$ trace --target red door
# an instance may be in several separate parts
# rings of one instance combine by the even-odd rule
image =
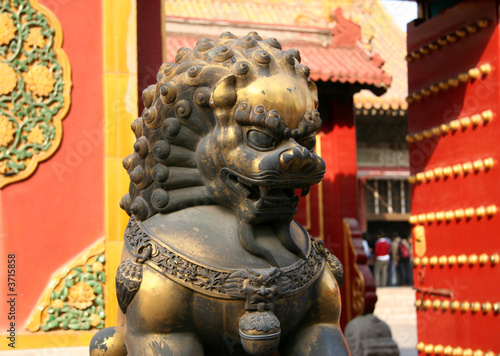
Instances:
[[[498,101],[500,84],[499,65],[498,0],[484,1],[464,1],[448,8],[428,12],[426,21],[410,23],[408,31],[409,119],[409,132],[412,191],[412,216],[415,262],[414,275],[417,301],[418,349],[421,355],[427,354],[465,356],[491,355],[500,353],[500,282],[499,254],[500,250],[500,217],[497,210],[500,205],[500,122]],[[424,2],[424,7],[437,5],[433,4]]]

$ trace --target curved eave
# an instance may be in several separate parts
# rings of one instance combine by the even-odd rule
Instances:
[[[320,80],[324,82],[338,82],[343,84],[347,83],[352,84],[357,84],[371,86],[379,88],[387,89],[391,82],[390,76],[386,77],[368,78],[362,76],[358,76],[350,74],[339,74],[334,73],[330,74],[318,73],[311,73],[310,78],[314,81]]]
[[[351,47],[336,47],[332,45],[324,46],[318,44],[305,42],[289,42],[283,41],[282,44],[284,50],[293,48],[299,50],[302,59],[301,63],[309,67],[310,71],[310,78],[315,81],[336,82],[344,84],[361,85],[379,94],[385,92],[387,88],[391,85],[392,77],[381,68],[381,62],[376,56],[372,56],[363,49],[357,46]],[[173,62],[179,47],[194,48],[198,39],[202,37],[179,33],[170,33],[166,39],[167,61]]]
[[[361,95],[357,95],[354,99],[354,106],[355,114],[359,116],[361,115],[366,116],[380,116],[384,115],[393,116],[404,116],[407,114],[408,104],[406,101],[398,98],[390,97],[375,97],[371,96],[369,97]]]

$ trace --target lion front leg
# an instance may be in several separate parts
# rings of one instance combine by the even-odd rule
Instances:
[[[128,356],[204,356],[203,346],[195,334],[189,333],[172,333],[170,334],[157,334],[133,335],[127,336],[125,342],[128,353]]]
[[[124,343],[129,356],[204,356],[203,347],[193,322],[195,318],[193,314],[193,298],[194,292],[165,277],[146,264],[142,271],[143,277],[141,286],[126,309],[125,318],[125,330]]]
[[[343,280],[339,277],[339,273],[334,269],[326,267],[315,285],[311,298],[314,301],[311,306],[302,322],[303,327],[300,327],[287,338],[280,349],[280,356],[346,356],[350,355],[345,339],[339,325],[341,305],[340,300],[340,288],[337,280]]]
[[[280,355],[285,356],[339,356],[350,355],[343,335],[338,325],[330,324],[317,324],[302,329],[290,337],[290,341],[280,351]]]
[[[109,327],[102,330],[95,334],[91,341],[90,346],[90,356],[127,356],[127,351],[124,346],[123,339],[124,334],[123,331],[123,327]]]

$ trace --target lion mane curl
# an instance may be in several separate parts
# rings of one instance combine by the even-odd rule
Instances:
[[[283,50],[279,42],[273,38],[263,40],[255,31],[239,39],[227,31],[215,40],[204,38],[198,41],[194,49],[180,48],[173,63],[162,64],[157,75],[157,83],[146,88],[142,95],[145,108],[141,116],[134,121],[131,126],[136,138],[134,153],[122,160],[131,180],[129,191],[121,200],[120,205],[129,215],[134,215],[137,220],[143,221],[158,213],[166,214],[192,206],[215,204],[205,191],[205,184],[196,164],[196,150],[201,139],[212,131],[223,120],[230,120],[237,98],[227,98],[222,112],[220,105],[214,101],[214,89],[220,81],[229,76],[234,76],[236,91],[247,86],[257,78],[268,75],[277,69],[288,74],[309,77],[309,68],[300,63],[300,53],[296,50]]]

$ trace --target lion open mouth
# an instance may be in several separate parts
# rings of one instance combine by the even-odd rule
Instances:
[[[291,183],[280,183],[264,181],[256,181],[239,175],[226,169],[220,174],[227,185],[234,191],[251,202],[251,206],[257,211],[268,210],[294,210],[298,204],[299,198],[296,194],[296,189],[301,189],[301,196],[308,195],[311,185],[307,184],[299,185]]]

